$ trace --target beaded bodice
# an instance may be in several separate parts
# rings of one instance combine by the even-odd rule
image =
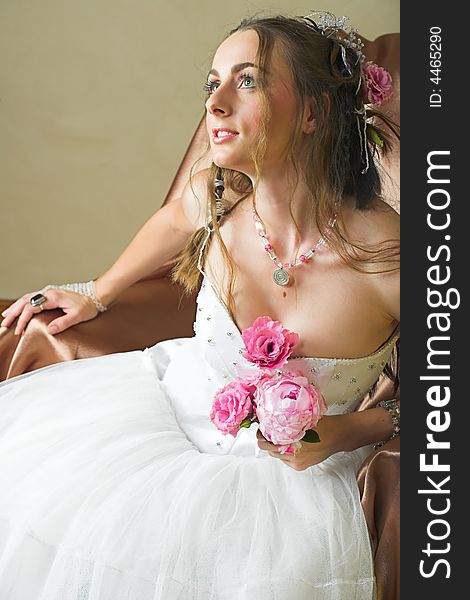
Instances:
[[[315,382],[321,389],[329,408],[328,415],[355,409],[366,393],[376,381],[391,355],[394,345],[398,338],[398,333],[394,333],[376,352],[366,356],[357,358],[335,358],[305,357],[289,359],[287,364],[283,369],[301,371],[311,382]],[[211,365],[221,384],[236,377],[256,372],[257,368],[247,361],[242,355],[244,348],[241,334],[208,278],[205,276],[197,300],[197,312],[194,328],[201,350],[207,361]]]

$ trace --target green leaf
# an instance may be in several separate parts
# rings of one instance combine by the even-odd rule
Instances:
[[[251,426],[252,422],[250,417],[246,417],[240,424],[240,428],[248,428]]]
[[[310,429],[311,430],[307,430],[302,440],[307,442],[312,443],[320,442],[320,438],[317,432],[317,431]]]
[[[384,144],[384,141],[380,137],[377,131],[370,125],[367,128],[367,135],[368,139],[374,143],[382,148],[383,148]]]

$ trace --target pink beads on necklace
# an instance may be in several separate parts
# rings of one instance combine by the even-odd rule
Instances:
[[[262,223],[257,214],[256,209],[253,209],[253,218],[259,235],[263,241],[265,250],[271,259],[279,269],[290,269],[302,264],[308,263],[313,256],[317,249],[325,243],[324,238],[320,238],[314,246],[305,253],[301,255],[293,261],[289,262],[284,262],[280,261],[274,250],[274,249],[268,238],[267,233]]]

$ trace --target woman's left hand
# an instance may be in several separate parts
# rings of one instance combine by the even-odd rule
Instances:
[[[259,429],[257,431],[258,445],[261,449],[265,450],[272,456],[283,461],[290,467],[298,471],[304,470],[311,466],[321,462],[333,454],[344,449],[342,446],[345,434],[342,427],[344,420],[342,415],[336,415],[332,416],[323,416],[320,420],[315,428],[320,438],[320,442],[310,443],[312,442],[301,441],[301,448],[296,451],[295,455],[291,453],[280,454],[279,450],[280,446],[269,442],[264,438]]]

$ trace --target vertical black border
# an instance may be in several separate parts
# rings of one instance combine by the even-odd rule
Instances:
[[[468,154],[467,98],[463,90],[470,78],[468,58],[468,36],[463,18],[448,4],[431,0],[425,3],[401,3],[401,135],[402,312],[401,369],[402,428],[401,447],[401,598],[405,600],[467,597],[465,536],[468,527],[463,508],[467,503],[466,488],[469,457],[466,442],[470,435],[465,430],[470,393],[463,388],[466,371],[466,331],[469,327],[465,322],[467,244],[470,234],[464,173],[470,169],[466,158]],[[427,450],[428,414],[437,409],[429,404],[426,391],[433,385],[448,385],[451,394],[448,404],[439,408],[443,422],[447,411],[451,420],[448,430],[435,434],[435,439],[450,442],[450,449]],[[431,27],[441,28],[441,66],[439,83],[431,82],[431,61]],[[428,306],[428,288],[441,291],[443,297],[451,287],[459,292],[460,306],[455,308]],[[449,184],[429,183],[427,173],[429,152],[448,151],[448,155],[436,156],[433,162],[450,165],[449,171],[434,172],[438,177],[451,179]],[[431,336],[450,336],[448,341],[433,341],[434,348],[449,350],[450,355],[442,355],[434,362],[451,365],[449,370],[428,368],[428,342]],[[439,212],[428,207],[428,194],[433,189],[445,189],[451,197],[449,207]],[[420,455],[424,452],[427,457],[426,462],[431,462],[433,453],[437,454],[439,463],[450,465],[450,472],[424,472],[420,467]],[[447,332],[438,332],[435,319],[428,327],[427,318],[433,311],[449,314],[450,327]],[[438,264],[442,275],[450,273],[449,282],[437,285],[429,282],[428,268]],[[447,212],[451,220],[448,228],[440,231],[431,229],[427,221],[429,215],[444,224]],[[448,522],[450,535],[441,541],[430,539],[428,529],[437,536],[447,533],[447,525],[430,522],[440,518]],[[427,476],[449,493],[420,494],[418,490],[433,490]],[[421,380],[426,375],[449,375],[449,382]],[[427,257],[428,246],[435,257],[440,246],[449,246],[450,256],[444,248],[434,262]],[[430,105],[430,96],[434,89],[441,97],[440,107]],[[441,510],[450,506],[447,514],[431,515],[427,505],[429,497],[432,509]],[[444,200],[446,194],[437,192],[432,198]],[[423,571],[433,576],[425,577],[420,573],[420,563],[423,559]],[[432,552],[429,556],[424,552],[429,542]],[[462,466],[458,466],[459,457],[464,460]],[[458,293],[451,293],[453,303]],[[440,484],[449,475],[448,483]]]

